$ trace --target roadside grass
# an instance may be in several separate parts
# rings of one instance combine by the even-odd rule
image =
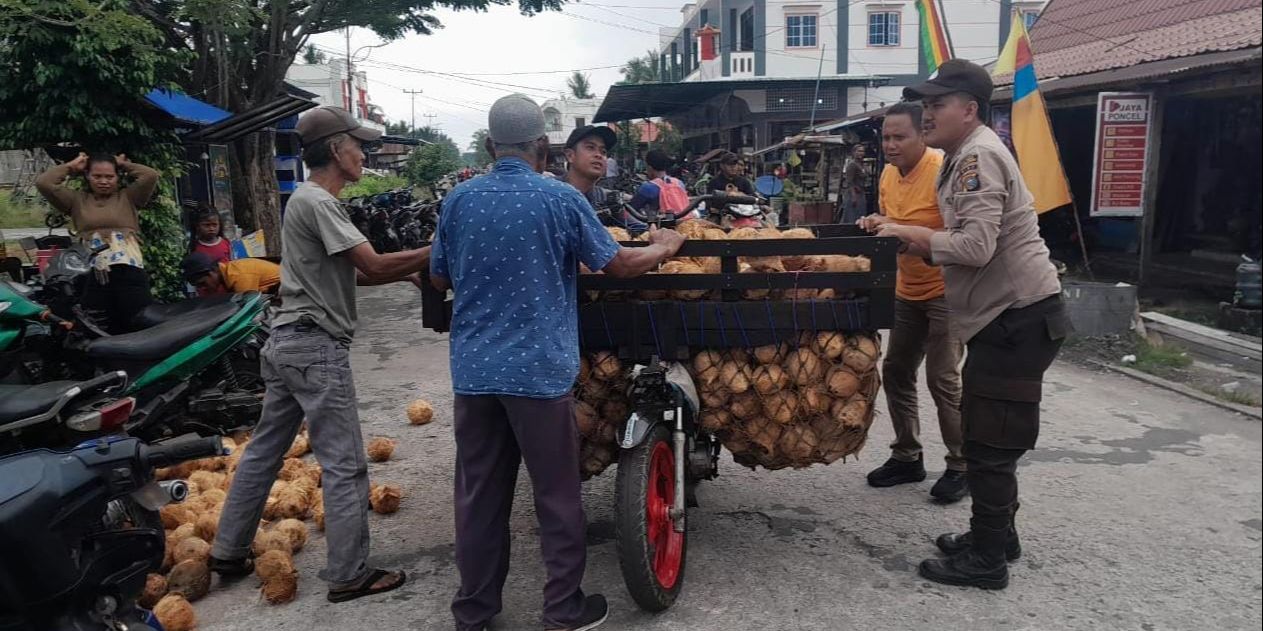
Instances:
[[[0,229],[35,228],[44,226],[44,218],[46,211],[45,206],[41,203],[33,201],[12,199],[11,191],[0,191]]]
[[[1156,345],[1142,339],[1137,346],[1135,368],[1142,371],[1161,376],[1175,370],[1185,369],[1193,365],[1193,360],[1184,349],[1177,345],[1169,343]]]

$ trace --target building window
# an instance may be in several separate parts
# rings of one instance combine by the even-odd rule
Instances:
[[[876,11],[868,13],[868,45],[875,47],[896,47],[900,45],[900,22],[901,16],[898,11]]]
[[[1040,10],[1036,8],[1032,8],[1028,9],[1017,9],[1022,19],[1025,28],[1028,31],[1034,26],[1040,14]]]
[[[741,13],[739,20],[739,50],[743,52],[754,51],[754,16],[753,7]]]
[[[586,126],[586,119],[582,117],[576,117],[575,120],[575,128],[581,128]]]
[[[561,114],[557,109],[549,107],[544,109],[543,111],[546,123],[546,130],[552,132],[558,132],[562,131]]]
[[[786,15],[786,48],[813,48],[817,46],[817,15]]]

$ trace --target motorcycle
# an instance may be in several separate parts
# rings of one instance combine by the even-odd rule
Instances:
[[[154,482],[153,470],[200,458],[225,455],[220,437],[209,437],[147,444],[135,438],[99,439],[67,451],[32,450],[0,458],[0,537],[6,552],[0,556],[0,631],[153,631],[161,626],[137,604],[148,574],[162,567],[166,537],[157,510],[168,503],[182,501],[189,492],[184,481]]]
[[[437,227],[437,216],[440,205],[436,202],[413,201],[411,191],[402,189],[373,196],[351,198],[344,203],[352,222],[380,254],[424,247],[432,237]]]
[[[135,378],[118,393],[135,399],[135,409],[120,430],[151,441],[195,431],[202,435],[218,435],[255,424],[261,412],[263,385],[257,356],[266,335],[262,327],[265,299],[257,293],[215,296],[144,308],[135,319],[141,330],[121,335],[107,335],[77,304],[85,274],[90,273],[92,252],[82,246],[73,246],[56,254],[45,271],[45,285],[38,291],[11,281],[0,283],[0,303],[10,304],[0,314],[0,349],[11,372],[9,380],[24,383],[89,380],[101,374],[119,372]]]

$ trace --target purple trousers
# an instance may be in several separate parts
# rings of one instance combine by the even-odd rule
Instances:
[[[547,579],[544,589],[543,622],[545,628],[567,628],[581,615],[584,597],[581,586],[586,564],[585,515],[582,507],[578,433],[574,421],[574,402],[570,395],[550,400],[496,395],[455,395],[454,424],[456,442],[455,501],[455,559],[460,575],[460,587],[451,606],[459,631],[480,629],[502,610],[501,592],[509,569],[510,549],[510,519],[519,464],[524,460],[532,485]]]

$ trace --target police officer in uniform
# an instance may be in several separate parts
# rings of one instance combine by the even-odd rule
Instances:
[[[1002,590],[1008,583],[1007,563],[1021,554],[1013,518],[1018,506],[1017,461],[1036,444],[1043,376],[1071,329],[1062,301],[1060,281],[1039,231],[1033,200],[1014,158],[998,136],[985,125],[993,84],[983,67],[955,58],[944,63],[934,78],[904,90],[904,99],[920,99],[924,105],[923,130],[927,144],[947,152],[937,183],[937,197],[945,228],[941,230],[893,223],[882,226],[878,235],[899,237],[907,252],[925,257],[931,264],[942,266],[954,332],[968,345],[968,355],[963,370],[962,419],[967,478],[973,500],[969,532],[939,536],[935,543],[948,557],[923,560],[918,569],[924,578],[942,583]]]

